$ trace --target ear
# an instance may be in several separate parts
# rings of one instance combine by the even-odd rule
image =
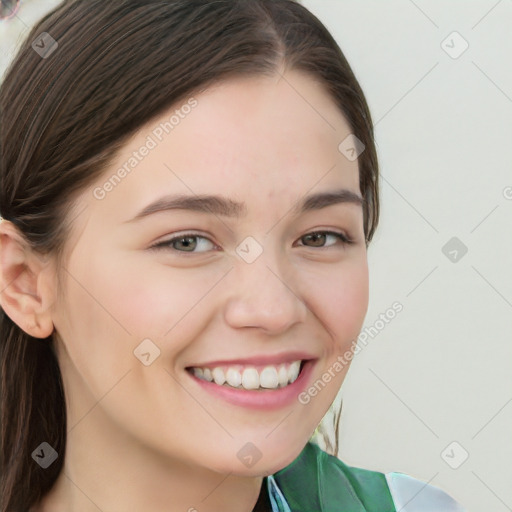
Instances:
[[[26,333],[37,338],[46,338],[52,334],[54,326],[52,320],[51,307],[54,301],[53,279],[51,273],[53,269],[50,263],[50,259],[33,251],[19,231],[11,222],[3,219],[0,222],[0,305],[6,314]]]

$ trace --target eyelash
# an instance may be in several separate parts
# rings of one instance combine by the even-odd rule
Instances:
[[[160,250],[164,249],[171,250],[174,252],[186,254],[202,254],[209,251],[200,252],[188,251],[180,251],[172,248],[171,246],[175,241],[187,238],[202,238],[210,241],[214,246],[215,244],[207,237],[194,233],[184,233],[184,234],[156,243],[148,248],[152,250]],[[323,234],[335,236],[341,243],[342,247],[345,247],[354,244],[354,240],[344,234],[333,231],[325,230],[321,231],[314,231],[302,236],[301,239],[311,235]],[[325,247],[315,247],[319,249],[327,249],[334,246],[333,245]],[[303,247],[309,247],[308,245]]]

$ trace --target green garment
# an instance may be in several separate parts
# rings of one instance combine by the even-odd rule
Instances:
[[[347,512],[397,512],[384,473],[348,466],[337,458],[325,452],[318,446],[312,442],[308,442],[303,450],[291,464],[274,474],[268,477],[268,485],[274,510],[281,512]]]

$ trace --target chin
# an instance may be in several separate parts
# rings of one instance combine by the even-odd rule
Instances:
[[[266,476],[273,474],[287,466],[297,458],[308,441],[310,437],[306,437],[302,440],[295,440],[290,443],[290,439],[282,440],[278,438],[273,442],[269,442],[267,438],[260,443],[254,442],[253,446],[261,447],[257,449],[251,447],[242,452],[237,452],[234,458],[226,455],[232,450],[227,450],[223,449],[217,456],[212,455],[211,459],[215,460],[216,463],[209,465],[211,469],[219,473],[224,474],[230,473],[234,475],[251,477]],[[246,462],[244,456],[248,458]]]
[[[262,457],[260,463],[255,465],[253,475],[267,476],[275,473],[291,464],[299,455],[309,440],[309,437],[303,440],[292,443],[280,443],[278,448],[274,450],[270,449],[267,457]]]

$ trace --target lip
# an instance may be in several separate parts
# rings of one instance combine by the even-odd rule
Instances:
[[[212,361],[190,365],[186,368],[213,368],[223,366],[240,365],[249,366],[278,365],[284,363],[289,363],[300,360],[305,361],[315,359],[317,358],[310,354],[303,352],[289,352],[280,354],[257,356],[259,357],[220,360]]]
[[[310,359],[304,361],[303,367],[297,379],[286,387],[273,390],[248,390],[232,388],[225,386],[220,386],[214,383],[200,379],[190,372],[186,371],[187,375],[206,392],[231,404],[257,410],[274,410],[286,407],[297,402],[299,394],[309,385],[314,367],[316,363],[317,359]],[[218,361],[214,364],[219,366]],[[246,364],[246,358],[243,363]],[[230,364],[234,364],[232,360]],[[298,360],[299,358],[291,360]]]

